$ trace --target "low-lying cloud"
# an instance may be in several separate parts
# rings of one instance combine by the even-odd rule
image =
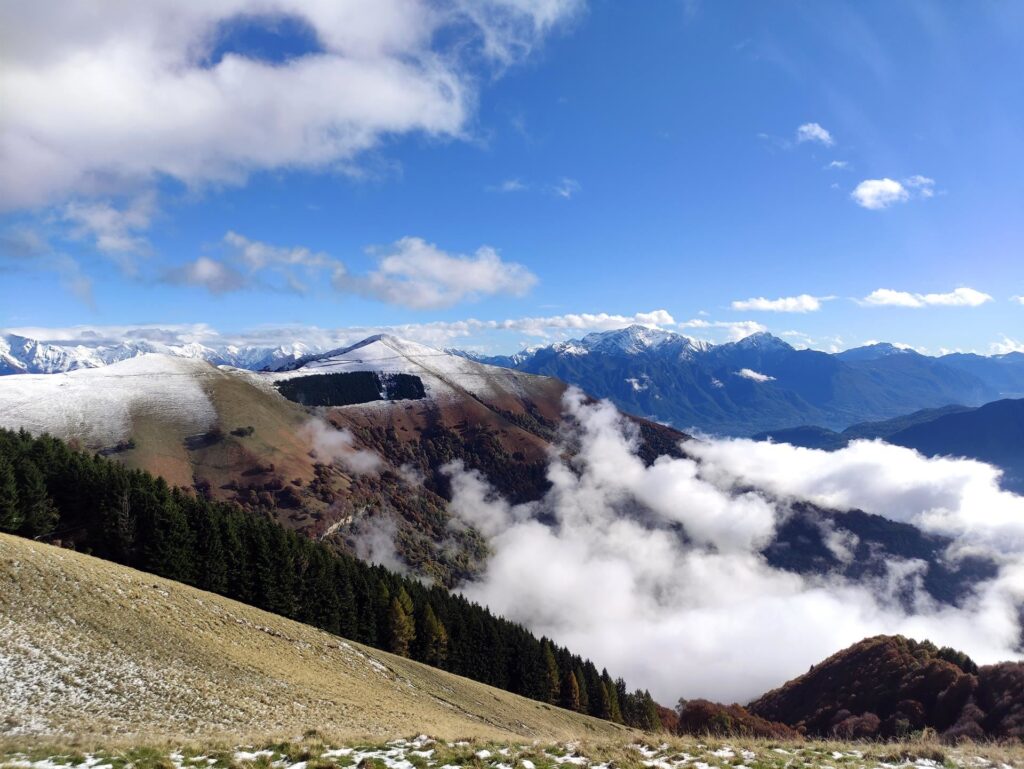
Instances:
[[[303,427],[303,433],[310,442],[320,461],[336,461],[349,471],[360,474],[378,471],[383,465],[381,457],[373,451],[357,448],[353,434],[348,429],[338,429],[318,418],[313,418]]]
[[[496,494],[479,474],[451,464],[454,515],[487,535],[493,553],[483,577],[463,587],[467,596],[587,655],[669,705],[681,696],[746,701],[856,640],[875,633],[902,633],[962,648],[983,663],[1012,657],[1021,634],[1016,609],[1024,598],[1024,499],[998,490],[998,472],[980,462],[924,459],[912,451],[879,443],[856,443],[835,454],[743,440],[688,443],[691,460],[662,457],[648,467],[637,456],[635,431],[609,403],[588,403],[578,391],[566,395],[568,425],[564,440],[576,450],[571,460],[554,453],[548,472],[553,487],[540,502],[513,506]],[[966,552],[989,554],[1001,568],[962,608],[939,605],[920,588],[922,561],[893,561],[886,576],[856,585],[839,577],[802,576],[772,568],[761,554],[796,498],[844,509],[855,507],[958,539],[950,559]],[[837,533],[827,543],[838,555],[850,556],[850,543]],[[898,597],[909,589],[914,596],[911,610]]]

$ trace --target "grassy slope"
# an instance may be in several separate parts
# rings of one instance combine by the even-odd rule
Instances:
[[[515,739],[630,738],[625,728],[544,705],[358,644],[212,594],[77,553],[0,534],[0,714],[0,733],[163,739],[219,738],[237,740],[301,734],[310,728],[340,738],[394,735],[423,730],[443,738]]]

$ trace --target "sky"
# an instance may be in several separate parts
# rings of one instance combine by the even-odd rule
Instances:
[[[184,337],[302,338],[313,330],[389,328],[426,342],[498,353],[640,321],[719,343],[765,329],[799,345],[832,351],[882,339],[936,353],[957,348],[988,353],[1024,349],[1024,231],[1024,79],[1024,6],[1009,2],[755,2],[560,0],[285,0],[137,3],[40,0],[0,7],[0,328],[64,340],[98,329],[165,328]]]

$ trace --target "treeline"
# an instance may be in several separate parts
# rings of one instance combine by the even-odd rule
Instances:
[[[647,730],[660,729],[657,707],[647,691],[629,692],[622,678],[616,680],[590,662],[460,596],[344,555],[231,504],[208,501],[169,485],[162,479],[91,453],[75,450],[55,438],[0,430],[0,530],[57,543],[109,560],[214,592],[378,648],[384,649],[533,699]]]

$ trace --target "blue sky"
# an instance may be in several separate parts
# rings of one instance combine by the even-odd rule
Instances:
[[[304,0],[264,3],[277,15],[256,17],[234,0],[215,12],[199,4],[156,2],[143,9],[112,4],[100,15],[71,2],[65,28],[50,29],[46,8],[3,8],[0,27],[20,33],[1,55],[0,93],[10,106],[0,130],[0,327],[68,338],[84,328],[150,326],[239,337],[302,335],[304,329],[392,328],[427,341],[500,351],[640,320],[720,342],[763,327],[794,342],[830,350],[881,339],[928,349],[1024,350],[1024,232],[1024,80],[1024,7],[1014,3],[728,2],[525,0],[340,2],[334,15]],[[462,320],[508,321],[502,330]]]

